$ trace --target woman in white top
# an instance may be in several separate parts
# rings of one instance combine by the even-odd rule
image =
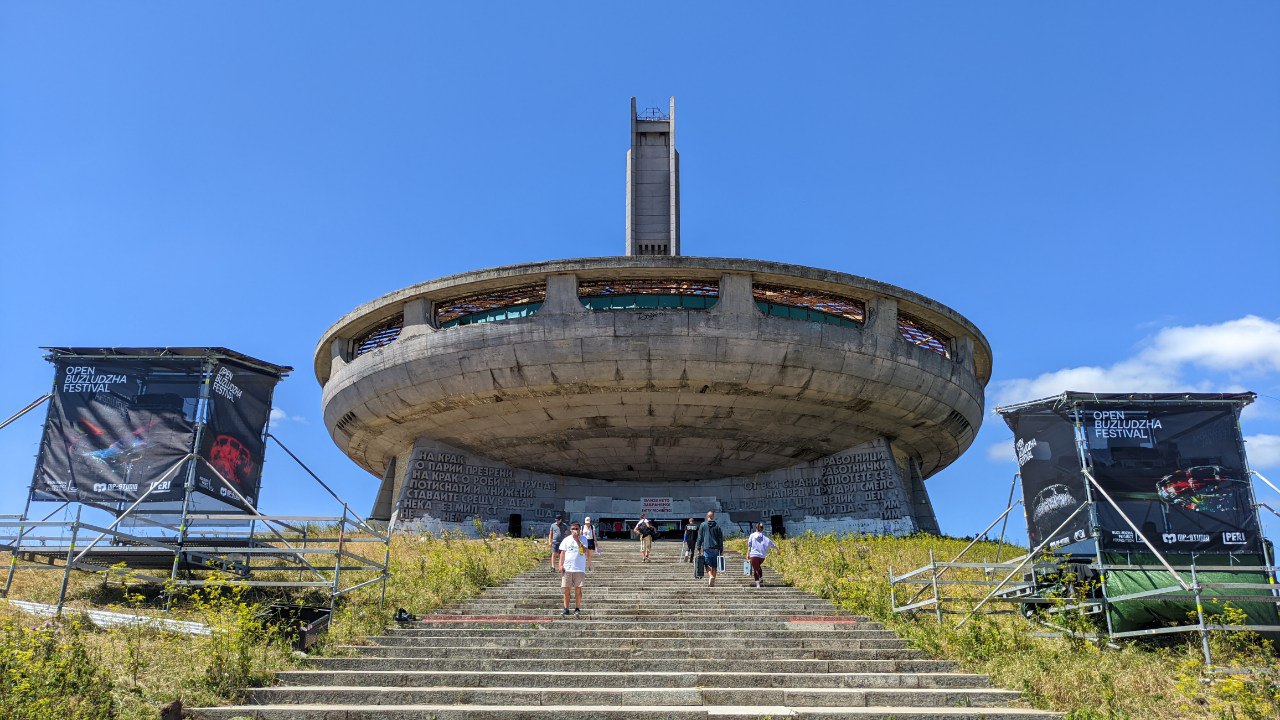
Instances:
[[[587,548],[593,551],[598,551],[596,529],[590,517],[586,517],[581,532],[581,536]]]
[[[754,532],[748,537],[748,556],[756,588],[760,588],[762,584],[762,564],[770,549],[777,549],[776,544],[767,536],[763,532],[763,523],[757,523]]]

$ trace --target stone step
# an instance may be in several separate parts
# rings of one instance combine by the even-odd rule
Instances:
[[[899,706],[907,707],[936,706],[992,707],[1004,705],[1020,696],[1015,692],[986,688],[967,689],[827,688],[703,688],[533,687],[385,687],[311,686],[307,687],[274,687],[250,691],[249,698],[253,704],[278,705],[294,704],[351,705],[426,705],[450,703],[477,705],[639,705],[644,706],[691,705],[731,705],[742,702],[770,705],[820,707]]]
[[[471,687],[517,686],[522,687],[590,687],[608,685],[616,687],[707,687],[730,688],[786,687],[915,688],[981,688],[990,686],[987,676],[967,673],[932,672],[790,673],[768,672],[656,672],[511,671],[499,674],[474,671],[409,671],[397,670],[317,670],[279,672],[277,679],[282,685],[298,686]],[[592,661],[585,661],[587,666],[594,667]]]
[[[374,646],[345,646],[341,648],[364,657],[391,658],[417,658],[430,655],[462,660],[490,658],[499,659],[557,660],[566,657],[559,649],[546,649],[535,647],[506,647],[484,648],[462,646],[424,647]],[[754,660],[881,660],[916,659],[926,657],[922,651],[902,648],[872,649],[818,649],[754,647],[748,655]],[[630,650],[617,650],[614,654],[629,659],[649,658],[682,661],[713,660],[723,658],[725,654],[714,648],[690,646],[680,650],[650,648],[646,646]]]
[[[763,718],[953,720],[1048,718],[1054,714],[1007,707],[1019,694],[991,687],[988,677],[958,671],[957,663],[930,659],[878,623],[844,613],[816,597],[782,585],[767,571],[765,588],[753,588],[732,558],[713,590],[691,577],[690,565],[676,561],[677,544],[659,546],[653,563],[637,563],[639,546],[620,543],[603,554],[587,578],[582,616],[561,617],[560,577],[545,565],[453,607],[434,610],[423,621],[399,623],[361,645],[338,648],[351,656],[311,658],[308,670],[279,673],[277,686],[248,691],[252,705],[198,709],[195,716],[213,720],[567,720],[584,717],[608,720],[759,720]]]
[[[745,643],[766,642],[779,639],[812,638],[836,639],[845,638],[898,638],[892,631],[858,625],[839,625],[827,630],[787,629],[764,631],[705,630],[645,630],[626,630],[592,629],[570,623],[557,623],[544,625],[505,627],[462,628],[443,626],[414,629],[390,628],[387,635],[395,637],[429,637],[433,638],[462,637],[481,639],[488,638],[510,638],[514,640],[536,637],[558,640],[590,638],[593,642],[615,638],[631,640],[648,638],[665,639],[724,639],[741,638]],[[806,623],[797,627],[807,627]]]
[[[502,625],[532,625],[548,623],[562,623],[583,630],[597,629],[676,630],[697,628],[712,630],[783,630],[789,626],[811,623],[815,626],[824,624],[819,621],[762,620],[758,619],[745,620],[727,619],[717,615],[695,620],[639,619],[624,620],[608,618],[596,619],[588,609],[578,616],[563,616],[559,614],[540,616],[531,615],[502,618],[498,616],[461,616],[457,620],[446,618],[433,618],[408,624],[416,628],[435,628],[440,625],[446,628],[491,628]]]
[[[591,669],[602,672],[737,672],[819,673],[952,672],[958,670],[955,662],[927,659],[848,659],[836,660],[814,659],[713,659],[607,658],[591,661]],[[523,659],[432,657],[400,657],[390,663],[394,668],[405,671],[467,671],[506,672],[531,671],[553,672],[564,667],[564,659],[521,658]],[[386,670],[389,664],[386,658],[371,656],[325,657],[311,659],[311,665],[317,669],[338,670]]]
[[[241,706],[198,709],[197,715],[208,720],[386,720],[563,720],[567,718],[587,718],[605,720],[749,720],[793,718],[808,720],[850,720],[860,718],[904,720],[1022,720],[1061,717],[1041,711],[1006,708],[988,708],[908,707],[896,706],[821,708],[760,705],[700,706],[623,706],[613,705],[591,706],[520,705],[494,706],[457,704],[370,707],[361,705]]]
[[[909,647],[906,642],[889,634],[880,633],[891,637],[870,636],[814,639],[798,638],[780,638],[761,643],[740,637],[708,638],[650,638],[594,637],[588,642],[580,636],[551,637],[532,635],[520,638],[494,638],[459,636],[376,636],[365,639],[370,644],[393,647],[415,647],[442,650],[452,647],[535,648],[565,652],[575,655],[581,652],[593,655],[619,652],[625,653],[634,648],[680,650],[699,648],[722,650],[765,647],[776,650],[789,649],[897,649]]]

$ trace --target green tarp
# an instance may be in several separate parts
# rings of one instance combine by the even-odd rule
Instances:
[[[1179,588],[1178,592],[1110,603],[1110,617],[1113,631],[1118,632],[1197,623],[1195,601]],[[1139,570],[1107,570],[1105,584],[1108,599],[1154,589],[1178,586],[1176,582],[1153,555],[1142,553],[1105,553],[1104,558],[1107,565],[1142,565],[1153,569]],[[1230,604],[1247,614],[1249,625],[1280,625],[1276,603],[1231,599]],[[1266,573],[1258,571],[1197,571],[1196,576],[1201,585],[1219,583],[1271,583]],[[1224,601],[1214,601],[1214,596],[1271,596],[1272,591],[1264,589],[1224,589],[1206,588],[1202,593],[1205,614],[1214,615],[1222,612]],[[1249,566],[1266,566],[1262,555],[1197,555],[1195,560],[1196,567]],[[1183,569],[1191,567],[1192,559],[1190,555],[1170,555],[1166,558],[1180,573],[1186,584],[1191,585],[1191,572]]]

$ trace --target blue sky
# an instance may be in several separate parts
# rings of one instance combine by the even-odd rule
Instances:
[[[7,416],[47,390],[53,378],[39,345],[220,345],[298,369],[277,391],[275,433],[361,510],[369,506],[377,483],[337,451],[320,422],[318,385],[310,369],[314,346],[326,326],[365,300],[422,280],[486,266],[622,253],[628,98],[656,107],[677,96],[684,254],[769,259],[847,271],[910,288],[955,308],[984,330],[996,355],[988,406],[1065,391],[1254,390],[1261,396],[1243,420],[1253,466],[1280,484],[1280,12],[1277,3],[829,3],[788,10],[764,3],[332,4],[40,3],[0,5],[0,329],[5,340],[0,415]],[[991,415],[970,453],[928,483],[944,531],[975,533],[1002,509],[1013,467],[1006,426]],[[0,431],[0,513],[20,511],[39,439],[42,411]],[[328,510],[286,456],[268,451],[263,507],[292,513]],[[1264,488],[1258,496],[1280,508],[1280,496]]]

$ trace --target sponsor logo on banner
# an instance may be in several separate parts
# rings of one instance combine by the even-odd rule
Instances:
[[[1083,529],[1077,529],[1073,535],[1073,541],[1082,541],[1086,539],[1087,535],[1086,531]]]
[[[1204,533],[1162,533],[1162,539],[1165,544],[1208,543],[1211,535]]]
[[[1115,542],[1122,543],[1135,543],[1137,540],[1136,536],[1132,530],[1112,530],[1110,534],[1111,539]]]
[[[1241,532],[1232,532],[1228,531],[1222,533],[1222,542],[1225,544],[1242,545],[1247,543],[1247,537],[1245,533]]]
[[[136,483],[96,483],[92,486],[95,493],[115,492],[136,492],[140,486]]]

